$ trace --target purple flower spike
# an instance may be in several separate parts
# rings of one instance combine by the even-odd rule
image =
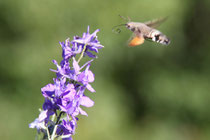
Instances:
[[[92,58],[96,58],[96,54],[98,53],[99,49],[103,48],[103,47],[98,40],[96,35],[99,31],[99,29],[95,30],[91,35],[89,32],[89,27],[88,25],[87,32],[83,33],[82,37],[75,36],[71,42],[69,38],[64,41],[66,42],[60,42],[62,49],[62,59],[59,64],[55,59],[53,62],[57,68],[54,70],[50,70],[56,73],[56,78],[53,79],[54,83],[50,83],[40,89],[44,98],[44,102],[42,106],[39,117],[29,124],[29,128],[36,128],[38,132],[44,133],[44,138],[49,138],[52,140],[59,137],[63,140],[72,140],[72,135],[74,135],[77,126],[78,116],[79,114],[83,115],[88,116],[87,112],[83,110],[83,107],[93,107],[94,103],[85,93],[86,89],[91,92],[96,92],[90,84],[94,82],[95,78],[94,73],[90,70],[91,62],[95,60]],[[84,56],[90,57],[92,59],[85,62],[82,66],[79,64]]]

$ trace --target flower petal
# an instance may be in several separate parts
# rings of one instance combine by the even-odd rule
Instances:
[[[75,71],[76,76],[78,74],[79,74],[80,69],[80,65],[79,67],[77,60],[76,62],[75,58],[73,58],[73,67]]]
[[[55,86],[53,84],[49,84],[45,86],[46,87],[41,88],[42,93],[44,97],[52,97],[52,96],[55,92]]]
[[[47,114],[48,110],[44,110],[46,111],[41,111],[39,115],[39,118],[38,118],[40,122],[46,119],[47,118]]]
[[[83,110],[79,107],[79,113],[82,115],[88,116],[88,114]]]
[[[89,91],[92,92],[96,92],[92,87],[90,84],[87,84],[86,86]]]
[[[83,96],[80,101],[82,102],[80,102],[81,104],[82,105],[86,107],[91,107],[95,104],[94,103],[89,97],[85,96]]]

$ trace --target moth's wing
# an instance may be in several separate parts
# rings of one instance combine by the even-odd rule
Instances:
[[[160,26],[160,24],[167,20],[168,17],[164,17],[164,18],[155,19],[151,21],[144,22],[144,24],[145,24],[150,27],[155,28],[159,26]]]
[[[136,34],[134,33],[131,38],[130,38],[128,43],[129,47],[135,47],[135,46],[143,44],[145,39],[144,39],[143,35],[139,34]]]

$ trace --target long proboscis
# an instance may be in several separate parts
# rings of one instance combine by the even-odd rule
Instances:
[[[121,29],[116,27],[120,27],[120,26],[126,26],[126,24],[120,24],[120,25],[117,25],[113,27],[112,30],[114,32],[119,34],[121,32]],[[117,29],[116,28],[117,28]],[[116,29],[116,30],[115,29]]]

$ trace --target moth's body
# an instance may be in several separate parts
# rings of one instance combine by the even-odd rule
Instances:
[[[149,39],[155,42],[156,42],[160,43],[164,45],[168,45],[170,42],[170,40],[162,33],[158,30],[154,28],[160,25],[159,24],[165,20],[165,18],[161,18],[163,19],[156,19],[156,20],[143,23],[139,22],[129,22],[125,24],[124,25],[130,30],[134,33],[134,35],[130,42],[129,41],[129,46],[135,46],[143,44],[145,39]]]
[[[137,35],[141,35],[141,34],[146,37],[148,37],[151,31],[153,30],[155,30],[149,27],[143,23],[137,22],[130,22],[128,23],[127,23],[126,27],[136,34]]]
[[[144,39],[151,39],[151,40],[162,44],[167,45],[170,43],[170,40],[162,33],[160,31],[149,26],[144,23],[138,22],[128,22],[126,25],[126,27],[132,31],[138,39],[143,40],[139,42],[140,44],[136,43],[139,45],[143,43],[144,41]],[[137,39],[135,39],[135,42],[132,42],[132,39],[131,42],[130,41],[129,46],[136,46],[136,44],[135,43]]]

